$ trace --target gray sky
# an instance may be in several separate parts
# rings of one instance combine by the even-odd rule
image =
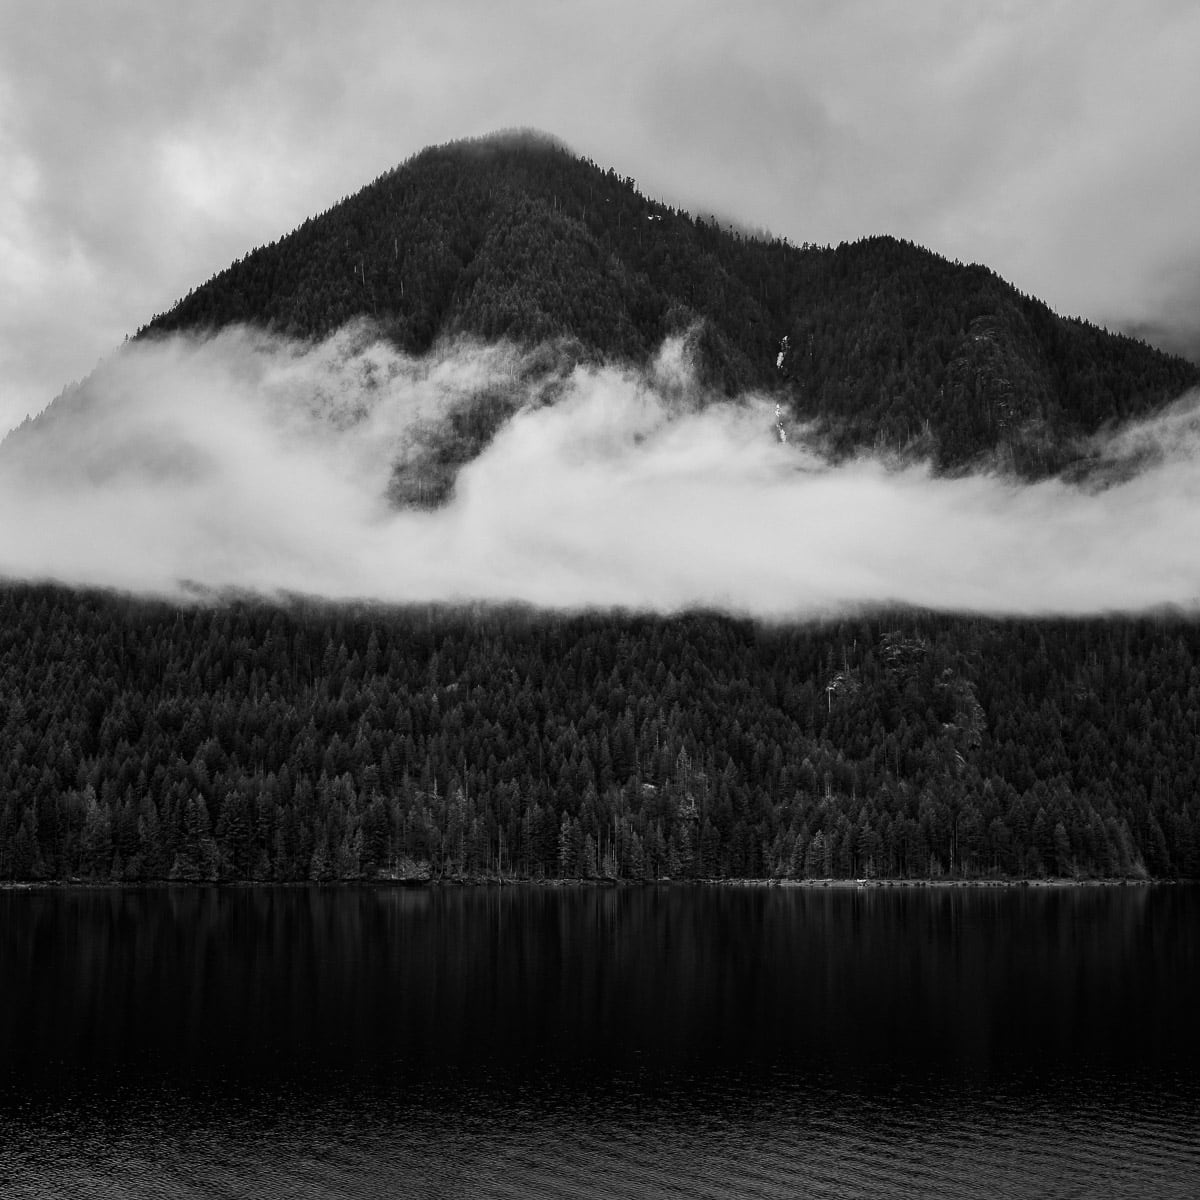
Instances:
[[[1061,311],[1144,333],[1200,356],[1200,134],[1200,7],[1190,0],[1147,0],[1136,6],[1104,0],[965,0],[621,3],[343,0],[340,4],[236,2],[0,0],[0,428],[36,410],[144,322],[253,246],[277,237],[428,144],[521,124],[546,129],[601,164],[635,177],[643,191],[691,209],[713,209],[797,241],[824,243],[884,232],[913,239],[952,258],[983,262]]]

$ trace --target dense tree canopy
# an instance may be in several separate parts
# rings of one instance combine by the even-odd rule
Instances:
[[[389,610],[253,605],[183,608],[48,587],[10,587],[0,593],[0,879],[322,879],[387,877],[412,872],[630,878],[743,876],[812,877],[1200,876],[1200,627],[1178,620],[1007,623],[912,614],[873,614],[811,628],[770,628],[707,613],[668,619],[608,614],[551,617],[518,611]]]

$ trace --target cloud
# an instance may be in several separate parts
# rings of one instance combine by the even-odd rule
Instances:
[[[510,126],[538,126],[667,200],[815,244],[892,232],[950,256],[986,264],[1061,310],[1152,333],[1170,346],[1196,345],[1200,319],[1163,277],[1200,259],[1194,200],[1200,175],[1193,116],[1200,102],[1194,48],[1200,41],[1200,9],[1179,0],[1152,0],[1136,7],[1092,0],[971,4],[936,0],[916,6],[818,3],[552,4],[542,0],[506,5],[349,0],[335,8],[302,0],[287,8],[230,1],[80,4],[59,0],[8,0],[0,49],[0,238],[0,429],[34,411],[152,316],[254,246],[276,238],[426,145]]]
[[[1118,482],[1100,488],[1053,480],[1030,486],[992,475],[940,479],[921,466],[897,471],[869,458],[832,467],[797,438],[778,442],[773,406],[761,398],[714,404],[689,379],[680,342],[671,342],[648,372],[579,366],[507,347],[459,343],[424,359],[407,359],[356,327],[314,347],[244,330],[129,345],[39,419],[0,445],[0,572],[176,596],[228,589],[388,602],[497,601],[551,608],[615,607],[666,612],[708,606],[770,619],[802,619],[882,602],[995,614],[1133,612],[1170,604],[1195,610],[1200,592],[1200,416],[1193,401],[1096,444],[1095,457]],[[510,416],[480,454],[460,470],[450,499],[438,509],[396,509],[387,499],[397,471],[419,470],[451,416],[496,403]]]

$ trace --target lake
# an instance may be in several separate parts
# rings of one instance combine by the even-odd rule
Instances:
[[[801,889],[705,886],[514,888],[50,889],[0,892],[0,1194],[10,1197],[553,1197],[1198,1196],[1200,1192],[1200,889],[1175,887]]]

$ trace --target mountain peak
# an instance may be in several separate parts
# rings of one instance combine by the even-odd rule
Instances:
[[[647,364],[666,337],[694,327],[701,382],[733,395],[750,389],[775,393],[791,416],[823,422],[833,448],[848,452],[867,445],[888,453],[930,455],[944,468],[989,458],[1033,476],[1056,470],[1079,455],[1075,446],[1106,423],[1144,414],[1200,381],[1197,366],[1052,312],[981,266],[952,263],[914,244],[883,235],[828,249],[747,235],[646,198],[629,179],[578,156],[553,134],[519,127],[428,148],[274,244],[256,249],[152,321],[143,333],[207,329],[245,322],[304,339],[327,336],[350,320],[366,318],[396,347],[420,355],[440,339],[462,335],[527,344],[566,340],[587,357]]]
[[[567,143],[553,133],[529,126],[516,126],[499,129],[478,137],[459,139],[444,144],[444,149],[479,149],[553,151],[575,155]]]

